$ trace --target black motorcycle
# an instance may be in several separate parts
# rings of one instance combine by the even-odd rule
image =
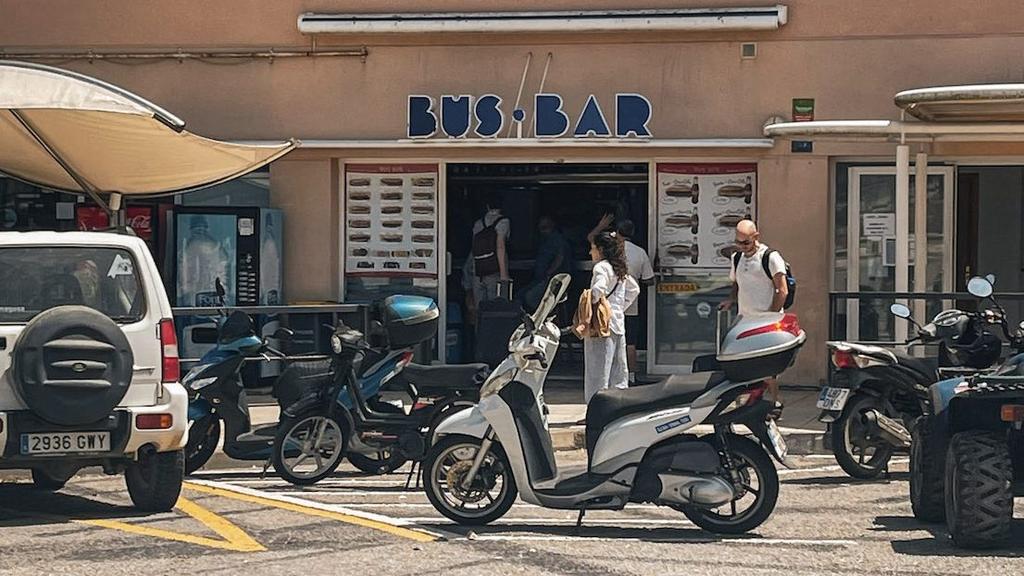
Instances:
[[[381,474],[395,470],[407,461],[419,462],[426,452],[433,429],[446,417],[479,401],[480,388],[490,371],[486,364],[439,366],[419,366],[411,363],[415,348],[436,335],[437,308],[431,299],[412,296],[391,296],[377,308],[384,323],[374,321],[369,340],[360,332],[340,325],[332,337],[332,376],[329,381],[314,380],[304,389],[282,390],[278,393],[288,406],[283,412],[274,442],[273,459],[275,470],[290,483],[310,485],[332,473],[344,456],[366,473]],[[385,400],[388,393],[406,397],[400,407]]]
[[[985,331],[988,324],[981,314],[952,309],[941,312],[924,327],[915,322],[908,307],[895,303],[890,310],[895,316],[909,320],[917,328],[917,335],[905,344],[938,344],[938,355],[931,357],[917,357],[895,349],[844,342],[828,342],[835,371],[830,385],[822,389],[816,406],[822,410],[819,420],[827,424],[829,431],[827,437],[838,464],[851,477],[870,480],[882,473],[896,450],[908,450],[911,445],[910,427],[914,420],[926,412],[929,401],[929,386],[940,379],[958,374],[970,374],[989,368],[999,359],[1002,344],[1000,338]]]

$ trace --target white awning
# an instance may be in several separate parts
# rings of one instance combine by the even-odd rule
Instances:
[[[991,84],[989,85],[971,85],[936,87],[909,90],[898,93],[894,99],[897,106],[918,119],[929,122],[953,121],[960,122],[1024,122],[1024,84]]]
[[[775,6],[683,9],[556,11],[520,12],[456,12],[357,14],[303,13],[298,18],[298,29],[302,34],[440,33],[444,32],[467,33],[607,32],[624,31],[728,31],[773,30],[785,25],[788,19],[788,9],[784,4]]]
[[[1024,123],[1002,122],[985,123],[913,122],[886,120],[839,120],[833,121],[790,122],[772,124],[764,127],[764,135],[769,138],[796,140],[814,140],[906,142],[938,142],[961,141],[1013,142],[1024,140]]]
[[[295,147],[296,142],[279,142],[254,146],[207,139],[184,130],[185,123],[168,112],[134,94],[93,78],[53,67],[13,61],[0,61],[0,172],[45,188],[73,193],[139,195],[168,194],[198,189],[234,178],[267,164]]]

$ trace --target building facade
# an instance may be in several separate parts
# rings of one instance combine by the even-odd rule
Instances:
[[[185,118],[192,133],[239,141],[299,140],[303,145],[269,167],[269,194],[254,195],[283,212],[283,282],[286,301],[369,299],[399,290],[427,293],[446,305],[442,341],[456,346],[464,312],[462,269],[482,197],[498,195],[512,226],[511,257],[517,286],[528,287],[540,242],[534,232],[541,215],[554,215],[573,247],[574,272],[584,281],[588,270],[582,238],[605,212],[636,222],[636,240],[655,258],[656,282],[642,305],[650,370],[685,371],[694,355],[715,350],[716,306],[727,289],[732,224],[748,214],[756,219],[766,242],[783,253],[800,281],[795,310],[810,338],[786,381],[813,384],[826,377],[828,334],[868,340],[891,340],[896,331],[885,300],[831,301],[830,292],[894,291],[892,255],[895,171],[890,144],[776,142],[763,136],[764,125],[786,119],[895,118],[894,93],[922,86],[1022,81],[1024,9],[1011,0],[991,0],[984,10],[953,1],[791,0],[774,7],[741,0],[648,0],[642,8],[677,11],[649,26],[639,25],[635,2],[608,0],[488,2],[489,12],[519,11],[526,25],[495,15],[472,30],[452,30],[448,15],[480,10],[465,0],[390,2],[306,0],[150,3],[46,0],[0,6],[0,40],[5,57],[61,66],[122,86]],[[929,153],[926,270],[913,291],[952,291],[973,271],[996,272],[1001,290],[1019,290],[1024,246],[1024,143],[929,143],[914,145]],[[337,15],[405,13],[400,20],[355,20]],[[529,14],[553,9],[580,12],[555,18]],[[560,19],[571,20],[573,32],[557,28]],[[986,248],[1004,250],[998,261]]]

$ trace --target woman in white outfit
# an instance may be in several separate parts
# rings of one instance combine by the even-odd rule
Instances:
[[[585,400],[588,404],[592,396],[601,390],[609,387],[628,388],[628,373],[626,355],[625,324],[625,311],[638,296],[640,289],[635,279],[628,275],[623,238],[614,232],[601,232],[594,237],[591,243],[590,254],[595,264],[590,288],[592,301],[596,303],[601,296],[607,297],[611,310],[609,325],[611,335],[607,337],[589,337],[584,339],[585,373],[584,377],[585,391]]]

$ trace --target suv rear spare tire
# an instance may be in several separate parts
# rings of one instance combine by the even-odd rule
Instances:
[[[45,420],[58,425],[73,426],[95,422],[111,413],[126,394],[132,378],[134,358],[129,341],[116,323],[101,312],[82,306],[60,306],[40,313],[27,324],[17,341],[13,355],[13,374],[18,393],[31,410]]]

